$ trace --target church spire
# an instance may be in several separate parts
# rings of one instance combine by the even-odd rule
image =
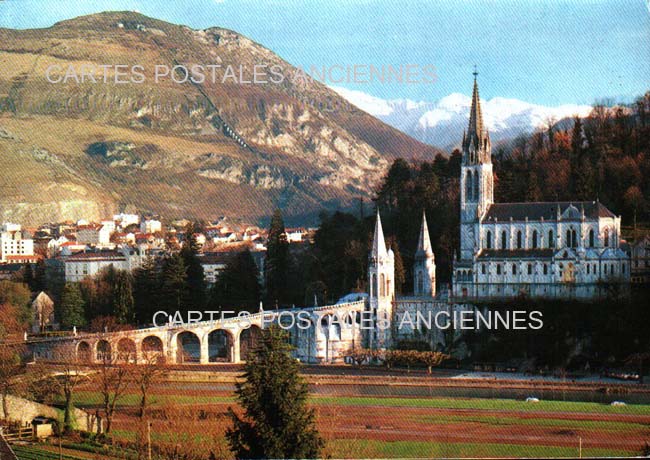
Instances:
[[[420,255],[420,254],[428,256],[433,254],[428,228],[426,217],[426,214],[423,210],[422,221],[416,253],[416,255]]]
[[[466,164],[473,164],[490,162],[490,142],[489,135],[484,125],[478,86],[477,79],[478,73],[475,66],[473,74],[474,78],[474,82],[468,129],[466,135],[463,136],[463,156]]]
[[[476,65],[473,73],[474,77],[474,82],[469,124],[469,137],[478,136],[476,137],[481,138],[484,130],[482,114],[477,79]]]
[[[384,237],[379,211],[377,210],[376,222],[373,241],[372,248],[372,257],[376,259],[380,259],[387,256],[387,250]]]

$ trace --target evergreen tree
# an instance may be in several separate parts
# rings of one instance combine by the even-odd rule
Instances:
[[[187,277],[187,283],[188,289],[187,293],[186,306],[194,310],[201,309],[206,305],[206,285],[203,268],[198,257],[200,250],[200,245],[198,244],[195,232],[200,226],[199,222],[194,224],[190,224],[186,230],[186,239],[180,253],[185,265]]]
[[[121,270],[116,273],[112,294],[113,302],[113,314],[119,323],[124,324],[133,324],[135,320],[134,303],[132,281],[132,276],[126,271]]]
[[[260,287],[258,277],[258,269],[249,249],[235,255],[231,261],[227,264],[226,268],[216,281],[212,289],[211,296],[211,307],[215,310],[226,309],[233,310],[238,312],[244,310],[249,312],[257,309],[260,299]]]
[[[133,294],[136,320],[138,324],[150,324],[153,320],[153,316],[159,307],[160,280],[158,270],[155,259],[151,257],[147,257],[141,266],[134,270],[133,275]]]
[[[299,364],[291,355],[291,347],[287,342],[287,333],[276,326],[263,331],[258,348],[248,360],[245,369],[244,381],[236,384],[236,393],[240,404],[244,410],[244,416],[240,417],[229,407],[228,414],[233,422],[233,427],[227,430],[226,437],[236,458],[243,459],[284,458],[319,458],[324,442],[315,428],[315,417],[313,409],[307,408],[308,387],[299,374]]]
[[[34,275],[34,279],[32,288],[34,292],[44,291],[48,290],[45,261],[43,259],[39,259],[33,271]]]
[[[60,308],[60,319],[61,327],[65,329],[70,329],[74,326],[79,327],[85,326],[86,322],[84,303],[79,284],[77,283],[66,283],[63,290]]]
[[[23,271],[22,282],[26,284],[30,289],[31,293],[35,291],[34,287],[35,279],[34,272],[32,268],[32,264],[30,263],[26,263],[23,269]]]
[[[280,209],[276,209],[272,218],[268,235],[268,239],[266,256],[265,279],[265,286],[267,303],[271,305],[280,305],[284,304],[287,297],[287,276],[289,272],[289,248],[283,220]]]
[[[169,312],[178,311],[184,311],[184,302],[187,297],[187,277],[186,270],[183,258],[178,254],[171,254],[164,259],[163,264],[161,278],[161,307]]]

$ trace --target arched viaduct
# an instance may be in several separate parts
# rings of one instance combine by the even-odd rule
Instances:
[[[365,330],[361,326],[365,309],[365,300],[343,304],[299,309],[274,310],[220,320],[195,322],[104,333],[80,333],[62,337],[28,339],[28,344],[36,360],[62,360],[64,356],[83,363],[120,362],[144,363],[151,359],[160,359],[169,364],[205,364],[221,362],[238,363],[246,360],[249,352],[255,347],[262,329],[276,323],[290,333],[295,356],[302,361],[312,363],[327,363],[340,362],[351,347],[362,345]]]

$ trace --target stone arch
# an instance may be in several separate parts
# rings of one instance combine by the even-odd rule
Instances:
[[[101,362],[106,361],[110,362],[112,359],[112,353],[111,344],[107,340],[103,339],[97,342],[96,347],[96,360]]]
[[[121,338],[117,343],[117,360],[124,362],[136,362],[136,344],[132,339],[128,338]]]
[[[228,330],[222,329],[216,329],[209,333],[206,338],[208,342],[208,362],[233,362],[233,355],[232,350],[234,343],[233,336]]]
[[[183,331],[178,333],[176,337],[177,353],[177,357],[176,361],[178,364],[187,363],[200,363],[201,345],[199,337],[194,333],[190,331]]]
[[[92,354],[91,347],[89,343],[85,341],[80,341],[77,345],[77,361],[84,363],[92,363]]]
[[[248,360],[250,355],[257,347],[261,338],[262,332],[261,328],[255,325],[252,325],[248,328],[242,330],[239,337],[240,357],[241,360]]]
[[[141,346],[142,355],[143,359],[147,360],[151,359],[155,359],[159,362],[164,359],[164,354],[163,341],[158,337],[154,335],[145,337],[142,341]]]

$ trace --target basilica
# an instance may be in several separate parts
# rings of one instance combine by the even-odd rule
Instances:
[[[621,219],[598,201],[495,203],[490,136],[484,125],[475,72],[469,126],[463,137],[460,185],[460,250],[454,261],[451,291],[444,296],[436,295],[436,267],[426,218],[423,214],[413,271],[413,290],[410,296],[396,296],[394,289],[394,254],[385,244],[380,215],[377,216],[368,270],[369,282],[368,305],[378,319],[445,309],[464,309],[482,301],[505,300],[519,297],[590,300],[607,296],[613,291],[622,292],[630,285],[630,258],[621,247],[620,229]],[[377,329],[369,339],[369,345],[382,347],[393,338],[410,336],[414,331],[384,331]],[[443,337],[428,337],[433,342],[445,341]]]

